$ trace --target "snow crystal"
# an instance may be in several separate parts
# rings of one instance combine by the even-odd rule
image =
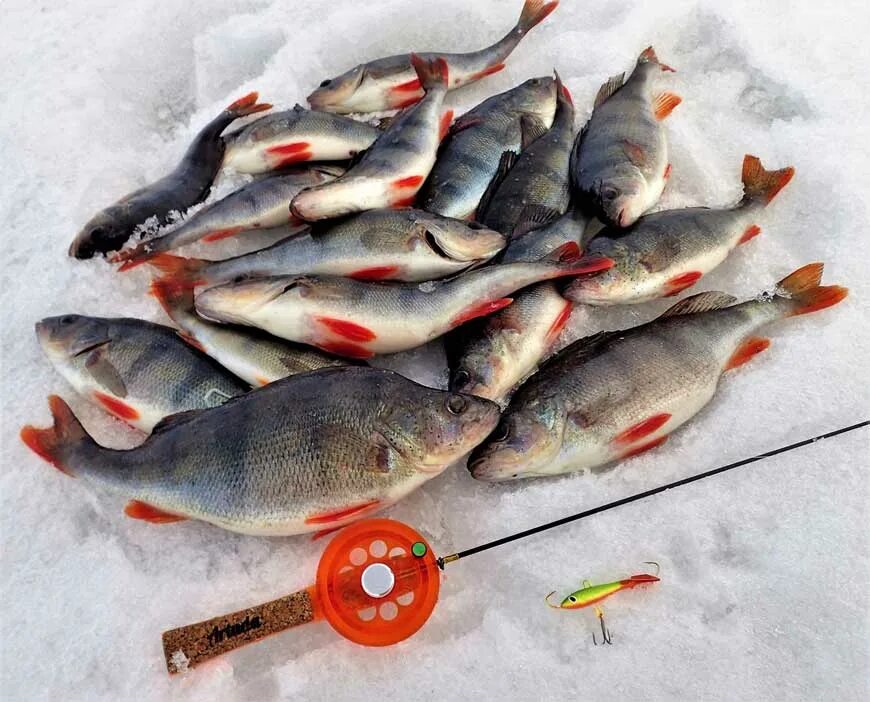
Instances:
[[[369,650],[343,641],[321,622],[274,637],[176,677],[166,675],[161,631],[271,599],[311,583],[323,541],[245,537],[195,522],[158,526],[123,518],[123,502],[61,475],[31,454],[16,437],[21,424],[47,422],[46,394],[62,392],[98,440],[120,448],[142,440],[77,397],[42,357],[32,330],[40,317],[67,312],[167,320],[145,291],[146,270],[118,275],[101,261],[73,262],[65,252],[77,229],[99,208],[171,169],[196,131],[226,104],[254,89],[281,108],[291,107],[323,79],[364,61],[406,50],[472,50],[504,34],[522,1],[221,0],[27,3],[4,4],[0,203],[5,231],[2,276],[2,696],[4,700],[633,699],[775,700],[868,699],[868,431],[855,432],[447,566],[438,608],[421,633],[395,647]],[[561,7],[523,41],[502,72],[449,96],[458,114],[494,93],[558,67],[584,120],[600,83],[622,70],[649,44],[677,71],[662,82],[684,100],[667,121],[674,173],[660,207],[727,204],[739,198],[742,154],[755,153],[771,168],[794,164],[798,174],[762,217],[763,234],[741,248],[698,286],[751,297],[805,262],[826,261],[825,280],[850,286],[852,295],[836,309],[776,325],[770,350],[724,378],[716,399],[664,446],[604,473],[498,485],[477,483],[460,467],[434,480],[387,513],[422,530],[440,555],[864,418],[870,410],[867,248],[870,136],[866,82],[867,3],[772,3],[702,0],[563,2]],[[594,614],[548,610],[543,595],[642,571],[649,560],[660,562],[662,582],[605,603],[614,645],[593,647]],[[572,335],[644,322],[672,303],[658,302],[633,308],[583,310],[572,323]],[[439,343],[380,361],[436,386],[446,380]]]

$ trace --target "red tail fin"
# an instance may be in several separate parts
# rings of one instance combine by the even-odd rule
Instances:
[[[526,0],[517,24],[517,28],[521,34],[524,34],[541,22],[558,7],[558,0],[547,2],[543,2],[543,0]]]
[[[410,59],[422,86],[427,92],[434,88],[442,88],[446,89],[449,84],[449,71],[447,62],[442,56],[431,60],[424,59],[417,55],[412,53]]]
[[[177,284],[167,278],[157,278],[152,280],[149,290],[150,294],[157,299],[161,306],[168,315],[172,317],[174,311],[179,309],[192,310],[194,307],[194,293],[192,288],[182,284]]]
[[[164,290],[176,289],[171,296],[175,296],[184,290],[192,290],[198,285],[206,284],[207,279],[203,271],[210,262],[202,259],[186,258],[164,253],[159,253],[146,262],[162,273],[161,283]]]
[[[751,200],[759,200],[766,204],[770,203],[779,192],[783,188],[789,183],[795,172],[794,167],[787,167],[779,170],[771,171],[765,170],[761,162],[757,157],[747,154],[744,158],[742,173],[742,180],[744,187],[744,197]]]
[[[662,71],[675,72],[673,68],[668,65],[663,63],[659,60],[653,47],[649,46],[638,56],[638,63],[654,63],[658,65]]]
[[[235,101],[226,108],[226,112],[233,114],[237,118],[263,111],[271,109],[272,105],[267,103],[257,103],[258,97],[258,93],[254,91]]]
[[[822,263],[812,263],[804,266],[783,279],[777,284],[777,288],[781,295],[789,298],[790,308],[788,316],[795,316],[814,312],[837,304],[847,297],[848,289],[841,286],[823,286],[819,285],[824,267]]]
[[[53,465],[62,472],[72,476],[73,474],[65,463],[69,450],[81,441],[90,438],[67,404],[59,396],[53,395],[48,398],[53,420],[52,428],[40,429],[28,425],[21,429],[20,436],[25,445],[39,456]]]

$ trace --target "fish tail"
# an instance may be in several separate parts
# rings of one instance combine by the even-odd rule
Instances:
[[[777,170],[769,171],[764,168],[759,158],[755,156],[747,154],[744,158],[742,170],[742,180],[744,188],[744,200],[761,202],[765,205],[771,202],[774,198],[790,181],[794,175],[795,169],[791,166]]]
[[[542,0],[525,0],[519,19],[516,26],[516,30],[520,34],[526,33],[541,22],[556,9],[559,3],[558,0],[554,0],[550,2],[545,2]]]
[[[176,310],[192,310],[194,306],[194,291],[192,287],[182,284],[178,284],[168,278],[162,277],[153,279],[149,288],[149,294],[156,298],[166,313],[171,317]]]
[[[848,289],[839,285],[825,286],[820,285],[824,264],[818,262],[805,265],[784,278],[777,283],[776,295],[786,317],[812,313],[836,305],[848,296]]]
[[[446,90],[449,83],[449,70],[447,62],[443,57],[439,57],[429,60],[423,58],[416,54],[411,53],[411,62],[416,72],[421,85],[425,91],[441,88]]]
[[[662,71],[675,72],[675,69],[668,65],[663,63],[659,60],[653,47],[649,46],[638,56],[638,64],[651,63],[658,65]]]
[[[238,118],[266,110],[271,109],[272,105],[267,103],[258,103],[258,92],[254,91],[235,101],[224,110],[235,118]]]
[[[160,288],[168,294],[168,299],[177,299],[177,295],[182,291],[187,290],[191,291],[199,285],[205,284],[207,279],[203,272],[209,261],[193,258],[186,258],[164,253],[160,253],[149,259],[147,263],[157,269],[163,274],[160,279],[161,283]],[[152,285],[152,295],[155,289]]]
[[[53,421],[52,427],[41,429],[28,425],[22,428],[20,436],[25,445],[42,458],[67,475],[74,476],[70,460],[84,447],[99,448],[95,441],[90,437],[65,401],[57,395],[51,395],[48,399]]]

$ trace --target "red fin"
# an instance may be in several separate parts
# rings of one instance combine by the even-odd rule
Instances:
[[[313,156],[313,153],[309,151],[302,151],[283,158],[273,164],[274,168],[278,169],[290,165],[311,160]]]
[[[837,304],[847,297],[848,293],[848,289],[844,287],[835,285],[833,286],[820,286],[797,294],[792,297],[792,301],[797,303],[788,316],[795,316],[815,312]]]
[[[790,181],[794,175],[795,169],[791,167],[773,171],[767,171],[757,157],[747,154],[744,158],[742,170],[742,180],[744,187],[745,197],[763,201],[765,205],[770,203],[774,198]]]
[[[120,400],[99,391],[93,391],[94,399],[110,413],[117,417],[126,421],[134,421],[140,418],[140,414],[135,408]]]
[[[453,120],[454,112],[453,110],[448,110],[441,116],[439,124],[439,140],[443,140],[449,131]]]
[[[695,284],[704,275],[698,271],[691,271],[686,273],[673,277],[666,281],[665,286],[665,296],[674,296]]]
[[[133,249],[129,254],[119,254],[113,257],[110,261],[112,263],[122,262],[122,265],[118,268],[118,272],[125,272],[147,262],[149,258],[149,254],[143,252],[140,255],[137,250]]]
[[[573,106],[574,104],[573,98],[567,86],[563,84],[561,86],[562,93],[565,99]]]
[[[613,260],[607,257],[595,254],[583,257],[575,261],[569,261],[561,269],[557,269],[552,277],[572,276],[599,272],[612,268],[614,264]]]
[[[322,350],[335,355],[348,358],[361,359],[371,358],[374,354],[373,352],[360,345],[347,342],[335,341],[317,343],[316,346]]]
[[[271,381],[269,379],[262,376],[255,376],[254,379],[257,385],[262,386],[268,385]]]
[[[616,444],[625,445],[632,444],[657,431],[668,422],[672,415],[669,413],[661,413],[652,416],[624,430],[618,434],[612,439],[612,443]]]
[[[664,171],[663,177],[666,181],[670,177],[672,170],[672,165],[668,162]]]
[[[572,241],[568,241],[554,249],[547,256],[545,259],[561,263],[569,263],[577,261],[581,258],[582,252],[577,242]]]
[[[632,457],[653,449],[667,442],[668,436],[662,436],[643,445],[629,449],[618,458],[623,459]]]
[[[391,202],[391,207],[396,208],[408,207],[412,206],[415,202],[416,198],[416,194],[406,197],[399,198]]]
[[[801,293],[813,290],[819,287],[824,269],[824,264],[820,262],[807,264],[796,270],[778,282],[777,287],[792,296]]]
[[[138,500],[132,500],[124,507],[124,513],[128,516],[132,518],[158,524],[185,521],[187,517],[177,515],[166,512],[158,508]]]
[[[759,234],[761,233],[761,229],[758,225],[754,225],[754,224],[746,229],[739,241],[738,244],[743,244],[749,241]]]
[[[236,235],[245,230],[241,227],[234,227],[215,231],[214,231],[202,237],[202,241],[206,243],[213,243]]]
[[[546,3],[541,0],[526,0],[523,7],[517,26],[521,33],[524,34],[541,22],[551,13],[555,10],[559,3],[558,0],[554,0]]]
[[[366,327],[349,321],[329,317],[319,316],[315,318],[317,322],[325,327],[330,331],[335,334],[351,341],[369,342],[377,338],[375,333]]]
[[[422,86],[418,77],[411,80],[397,85],[390,88],[389,92],[393,93],[412,92],[417,92],[421,90]]]
[[[771,343],[769,339],[761,337],[750,337],[741,343],[731,356],[725,366],[725,370],[730,370],[738,367],[746,363],[759,353],[767,349]]]
[[[148,259],[147,263],[160,271],[164,276],[158,281],[167,297],[178,295],[182,290],[191,290],[207,281],[201,274],[202,269],[211,262],[199,259],[185,258],[164,253],[160,253]],[[156,292],[153,284],[151,292]],[[154,295],[160,299],[160,295]]]
[[[306,518],[304,523],[312,525],[326,525],[352,518],[372,509],[380,504],[380,500],[369,501],[331,512],[323,513]]]
[[[294,142],[286,144],[269,147],[266,149],[266,153],[283,156],[297,153],[309,150],[311,145],[309,142]]]
[[[53,395],[48,398],[53,421],[53,427],[44,429],[39,429],[29,425],[22,428],[20,432],[20,437],[24,444],[40,457],[65,474],[73,476],[72,472],[65,466],[63,452],[88,436],[83,428],[66,403],[59,396]]]
[[[645,49],[640,55],[638,61],[641,62],[650,62],[658,64],[660,68],[663,72],[677,72],[673,68],[668,65],[661,62],[658,58],[653,47],[651,46]]]
[[[377,280],[384,280],[394,278],[400,269],[398,266],[382,266],[380,267],[374,267],[358,270],[347,275],[347,277],[359,280],[366,280],[370,281]]]
[[[573,310],[573,306],[571,302],[566,301],[565,305],[553,322],[547,332],[546,336],[549,342],[551,343],[556,340],[569,319]]]
[[[666,92],[659,95],[654,99],[653,106],[653,110],[655,115],[658,120],[662,120],[669,116],[673,109],[681,103],[682,98],[675,94]]]
[[[330,528],[320,530],[314,533],[311,540],[316,541],[330,534],[340,530],[345,527],[343,525]]]
[[[472,74],[466,79],[466,83],[479,80],[489,75],[499,72],[505,68],[505,63],[497,63]]]
[[[456,327],[473,319],[493,313],[509,305],[513,302],[513,298],[503,298],[471,306],[451,320],[450,327]]]
[[[258,93],[254,91],[230,104],[226,109],[227,112],[234,113],[237,118],[270,109],[273,105],[266,103],[257,103],[258,97]]]
[[[393,189],[417,188],[423,183],[424,177],[420,175],[414,175],[392,181],[390,185]]]

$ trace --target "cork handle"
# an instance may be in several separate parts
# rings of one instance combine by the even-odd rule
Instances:
[[[164,653],[168,672],[172,674],[182,672],[216,656],[283,630],[313,621],[317,617],[314,591],[312,587],[260,605],[164,632],[162,636]]]

